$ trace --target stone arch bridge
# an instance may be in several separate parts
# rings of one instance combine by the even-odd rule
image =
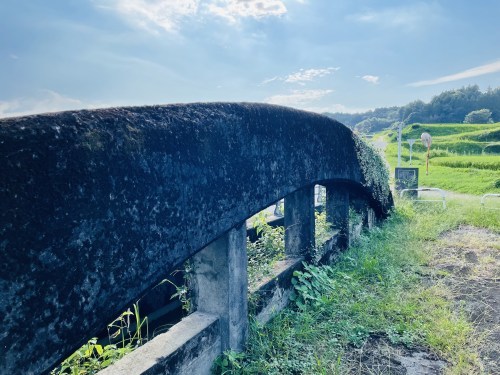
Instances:
[[[314,243],[314,213],[313,190],[315,183],[327,186],[327,216],[340,230],[335,247],[345,248],[349,234],[346,225],[349,201],[372,217],[385,218],[393,204],[386,173],[381,159],[345,126],[327,117],[283,107],[258,104],[214,103],[84,110],[4,119],[0,120],[0,311],[2,323],[0,338],[0,374],[44,374],[80,346],[176,267],[193,256],[198,267],[198,312],[189,317],[183,332],[202,327],[184,342],[184,347],[208,343],[205,352],[211,358],[226,348],[242,349],[246,335],[246,293],[245,220],[285,196],[286,251],[289,258],[307,258]],[[202,372],[205,365],[197,360],[197,354],[175,349],[187,362],[173,365],[165,354],[158,354],[154,339],[143,355],[145,366],[133,371],[139,373]],[[218,297],[210,293],[216,288]]]

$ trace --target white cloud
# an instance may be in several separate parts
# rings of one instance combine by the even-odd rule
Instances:
[[[247,18],[248,17],[258,19],[271,16],[281,16],[287,13],[287,9],[283,1],[279,0],[214,0],[213,2],[207,5],[209,12],[218,16],[225,18],[231,22],[234,23],[243,18]]]
[[[144,29],[157,35],[161,30],[172,33],[178,32],[185,21],[192,20],[194,16],[214,15],[222,17],[232,23],[236,23],[240,20],[246,18],[259,19],[272,16],[282,16],[288,12],[283,0],[92,0],[97,7],[116,12],[135,27]]]
[[[54,91],[48,90],[40,90],[36,97],[15,99],[8,101],[0,101],[0,118],[9,117],[21,116],[33,114],[71,110],[86,108],[95,108],[99,106],[82,103],[80,100],[64,96]],[[99,107],[103,107],[100,104]]]
[[[93,0],[101,8],[113,10],[129,21],[133,26],[147,30],[153,33],[158,33],[158,29],[170,32],[174,32],[178,31],[180,24],[186,17],[195,15],[198,11],[200,0],[100,0]]]
[[[295,107],[301,107],[311,102],[321,99],[332,92],[334,90],[320,89],[315,90],[292,90],[290,94],[284,94],[274,95],[265,99],[266,103],[281,105]]]
[[[272,82],[277,81],[283,81],[289,83],[296,83],[300,85],[305,85],[305,83],[315,80],[316,78],[320,78],[330,74],[335,71],[339,70],[339,67],[329,67],[327,68],[304,69],[300,69],[297,73],[293,73],[287,76],[281,77],[276,76],[265,80],[261,82],[261,85],[265,85]]]
[[[470,78],[493,73],[500,72],[500,60],[489,64],[487,64],[476,67],[454,74],[444,76],[434,79],[430,80],[426,80],[410,83],[409,86],[418,87],[433,85],[442,83],[455,81],[463,79]]]
[[[375,84],[378,84],[379,82],[379,77],[377,76],[369,75],[365,75],[361,77],[361,78],[367,82]]]
[[[9,58],[16,60],[20,58],[15,54],[11,53],[10,55],[9,53]]]
[[[339,68],[331,67],[326,68],[314,69],[300,69],[298,72],[291,74],[284,79],[285,82],[290,83],[295,83],[304,84],[304,82],[312,81],[316,78],[322,77],[330,74],[335,71],[339,70]]]
[[[428,27],[431,20],[440,19],[441,7],[435,3],[430,4],[423,2],[415,4],[375,11],[370,10],[348,16],[347,19],[353,20],[360,23],[373,24],[385,28],[396,28],[408,31],[412,31],[422,27]]]

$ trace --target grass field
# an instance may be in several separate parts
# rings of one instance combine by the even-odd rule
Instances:
[[[491,152],[500,150],[500,123],[493,124],[415,124],[404,127],[402,135],[403,140],[402,149],[402,167],[409,167],[409,145],[406,140],[411,138],[418,139],[413,147],[412,166],[419,168],[419,186],[436,187],[456,192],[479,195],[487,193],[500,193],[500,153]],[[386,158],[392,169],[397,165],[397,131],[391,130],[376,134],[375,138],[383,137],[388,143],[385,152]],[[425,172],[425,150],[420,140],[420,135],[424,132],[429,132],[433,138],[429,168],[429,176]]]

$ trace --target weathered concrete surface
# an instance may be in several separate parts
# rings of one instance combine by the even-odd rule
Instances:
[[[231,230],[199,252],[193,257],[195,293],[195,304],[198,311],[214,314],[220,317],[222,351],[228,350],[243,351],[246,342],[248,331],[248,313],[247,302],[248,290],[246,239],[246,225],[244,223],[238,227]]]
[[[0,305],[2,320],[0,373],[17,374],[44,373],[111,321],[129,304],[166,276],[168,272],[211,242],[261,209],[300,188],[317,183],[342,181],[367,196],[377,216],[385,216],[393,203],[381,161],[344,126],[324,116],[270,105],[215,103],[124,108],[56,113],[0,120]]]
[[[213,361],[221,352],[221,343],[219,321],[218,316],[204,313],[195,312],[174,326],[166,333],[159,335],[149,342],[129,354],[113,365],[99,372],[99,375],[137,375],[141,374],[146,375],[170,374],[187,375],[208,375]]]
[[[347,188],[339,184],[330,184],[326,186],[326,203],[325,208],[328,222],[332,224],[332,228],[339,231],[338,238],[338,246],[342,249],[346,249],[349,245],[349,209],[350,205],[349,198],[349,192]]]
[[[285,260],[277,262],[272,271],[272,275],[262,280],[256,287],[251,290],[253,303],[252,311],[255,316],[256,321],[261,324],[265,324],[284,308],[288,305],[289,298],[293,290],[293,285],[291,282],[294,271],[303,269],[302,263],[305,259],[301,257],[299,258],[289,258]]]
[[[314,194],[314,186],[308,186],[290,194],[285,197],[284,206],[285,249],[287,256],[294,257],[299,257],[303,256],[307,258],[310,252],[315,247],[315,217]]]

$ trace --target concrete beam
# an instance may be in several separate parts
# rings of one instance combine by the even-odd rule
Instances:
[[[248,307],[247,288],[248,284],[247,271],[246,236],[246,226],[243,224],[231,230],[196,254],[193,258],[195,277],[195,304],[198,311],[218,315],[220,319],[222,351],[229,349],[241,352],[245,346],[248,333]]]
[[[285,232],[285,249],[287,257],[295,258],[302,256],[309,258],[309,254],[315,245],[315,227],[314,204],[314,186],[310,186],[294,192],[285,197],[285,216],[284,220]]]
[[[98,373],[100,375],[120,375],[124,374],[133,375],[158,375],[169,374],[188,375],[192,374],[209,375],[214,360],[220,353],[221,344],[219,332],[219,321],[217,316],[195,312],[182,320],[167,332],[159,335],[127,355],[114,364]]]

